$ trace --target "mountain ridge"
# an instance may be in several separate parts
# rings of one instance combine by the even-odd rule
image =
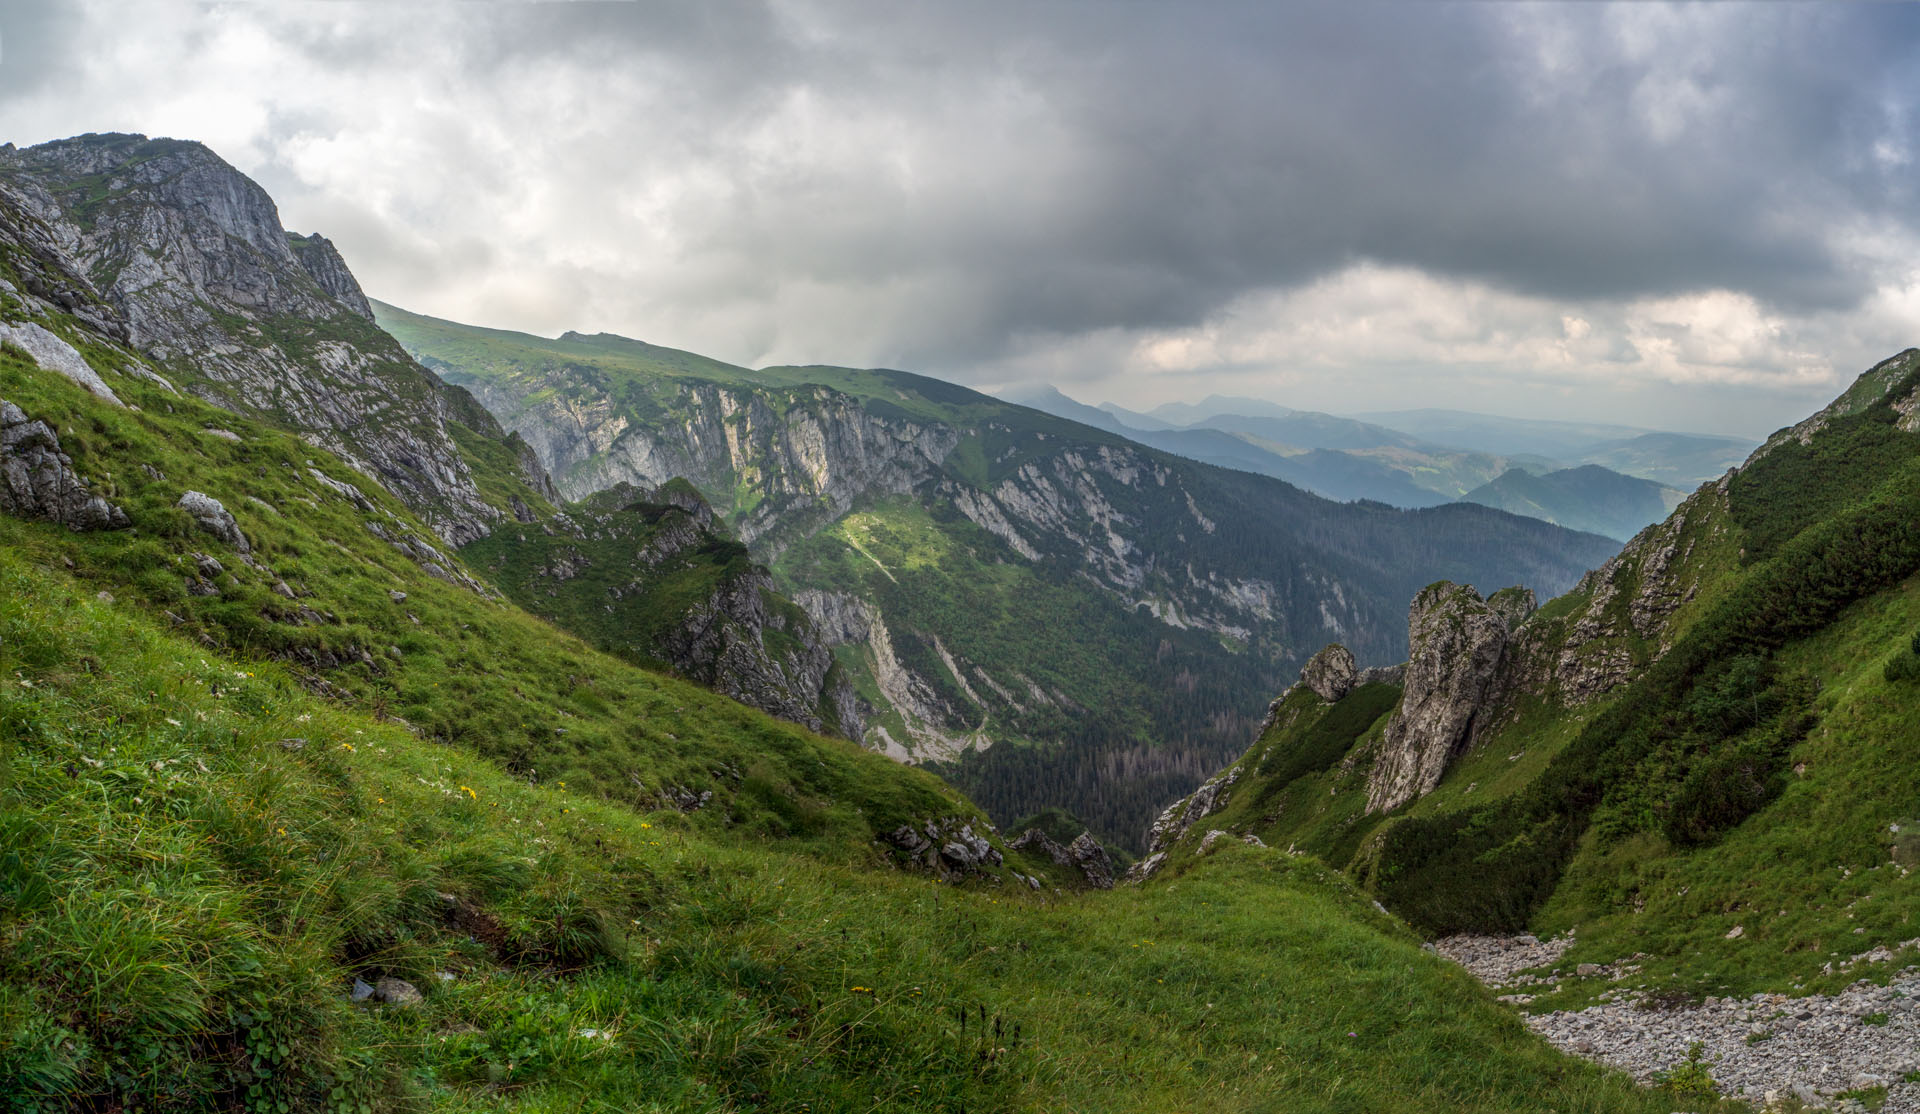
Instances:
[[[885,369],[782,367],[748,370],[630,341],[503,337],[377,305],[382,322],[425,362],[472,391],[541,452],[563,491],[576,494],[621,481],[651,486],[674,474],[690,479],[771,567],[788,593],[835,612],[813,615],[823,629],[865,632],[842,646],[841,660],[878,714],[867,722],[874,747],[962,764],[951,772],[1007,821],[1062,803],[1124,845],[1146,820],[1148,796],[1198,772],[1178,751],[1220,756],[1239,747],[1280,674],[1338,628],[1370,661],[1396,657],[1401,633],[1377,602],[1443,570],[1537,580],[1548,592],[1573,582],[1573,567],[1601,560],[1613,545],[1468,505],[1405,513],[1378,505],[1337,506],[1265,477],[1208,468],[1121,437],[922,376]],[[1071,737],[1092,750],[1066,776],[1076,799],[1045,800],[1035,787],[1063,775],[1013,770]],[[1061,661],[1037,621],[1076,644],[1109,646],[1123,664],[1098,669]],[[1096,803],[1099,764],[1150,771],[1127,802]],[[1077,725],[1064,711],[1103,708],[1105,718]],[[848,598],[862,601],[863,621],[843,622]]]
[[[1245,844],[1223,849],[1179,883],[1088,895],[1085,867],[1003,843],[977,807],[936,778],[604,653],[513,604],[428,523],[444,506],[318,444],[312,426],[271,410],[221,406],[175,386],[204,378],[196,340],[162,364],[128,344],[126,323],[23,210],[0,201],[0,328],[1,397],[0,684],[0,1097],[18,1109],[255,1110],[302,1114],[478,1107],[542,1112],[593,1103],[624,1109],[966,1109],[1522,1111],[1573,1107],[1601,1114],[1659,1114],[1668,1104],[1530,1037],[1490,997],[1320,864]],[[555,544],[648,542],[594,520],[574,534],[523,476],[511,441],[456,422],[446,426],[483,502],[500,513],[481,547],[536,530]],[[255,370],[323,381],[316,351],[276,340]],[[360,383],[425,422],[449,396],[410,393],[407,374]],[[700,505],[670,485],[643,494],[668,528],[701,523]],[[304,330],[357,314],[335,297],[324,318],[274,323]]]

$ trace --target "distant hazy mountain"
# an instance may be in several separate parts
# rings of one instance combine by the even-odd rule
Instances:
[[[1514,467],[1543,473],[1560,467],[1559,463],[1535,457],[1503,457],[1427,444],[1402,432],[1352,419],[1311,411],[1296,411],[1269,403],[1215,396],[1199,404],[1169,404],[1149,416],[1108,403],[1091,408],[1050,387],[1007,393],[1007,398],[1057,416],[1081,421],[1158,449],[1203,462],[1278,478],[1326,498],[1344,501],[1370,500],[1408,509],[1446,504]],[[1203,414],[1227,405],[1255,407],[1262,413],[1213,412],[1182,429],[1155,415]]]
[[[1598,533],[1625,541],[1649,524],[1662,518],[1685,497],[1681,492],[1646,479],[1623,475],[1596,464],[1535,475],[1514,468],[1462,497],[1462,501],[1482,504],[1589,532]]]
[[[1141,444],[1214,465],[1271,476],[1327,498],[1348,502],[1369,500],[1406,508],[1428,507],[1458,500],[1478,503],[1623,540],[1666,515],[1684,491],[1721,474],[1752,451],[1752,443],[1718,436],[1655,432],[1612,424],[1518,419],[1449,410],[1410,410],[1347,417],[1294,409],[1258,400],[1213,395],[1198,403],[1172,403],[1144,414],[1107,403],[1092,407],[1049,386],[1008,394],[1011,400],[1120,435]]]
[[[1520,419],[1450,410],[1425,409],[1357,414],[1358,419],[1401,431],[1429,442],[1499,454],[1534,454],[1572,464],[1598,464],[1622,473],[1689,490],[1740,463],[1759,443],[1753,440],[1712,435],[1662,432],[1610,424]]]
[[[1612,424],[1514,418],[1447,409],[1416,409],[1354,413],[1353,418],[1394,429],[1430,442],[1496,453],[1535,454],[1563,460],[1599,445],[1625,441],[1650,432],[1646,429]]]
[[[1169,422],[1151,415],[1130,410],[1109,402],[1099,404],[1098,408],[1114,416],[1127,426],[1141,430],[1165,430],[1181,428],[1178,423]]]
[[[1714,436],[1673,433],[1649,433],[1626,440],[1591,447],[1581,456],[1583,461],[1686,490],[1723,475],[1727,469],[1739,465],[1757,445],[1753,442]]]
[[[1172,428],[1164,421],[1111,406],[1090,407],[1049,386],[1002,395],[1010,401],[1116,433],[1141,444],[1205,463],[1278,478],[1323,497],[1345,502],[1370,500],[1404,508],[1430,507],[1453,501],[1459,491],[1434,491],[1413,480],[1407,469],[1390,462],[1339,451],[1329,451],[1329,446],[1404,447],[1417,444],[1412,438],[1384,428],[1313,412],[1289,412],[1287,416],[1218,415],[1197,428]],[[1499,473],[1499,467],[1490,467],[1461,491]],[[1151,424],[1146,427],[1130,426],[1122,414]]]
[[[999,396],[1007,401],[1124,436],[1131,436],[1136,432],[1113,413],[1076,401],[1050,384],[1033,388],[1005,391]],[[1206,459],[1195,455],[1194,459]]]
[[[1386,447],[1422,448],[1420,439],[1383,426],[1311,411],[1289,411],[1284,414],[1265,414],[1237,412],[1215,414],[1195,422],[1193,426],[1249,434],[1268,441],[1309,449],[1370,449]]]
[[[1187,426],[1197,424],[1209,418],[1225,414],[1235,414],[1270,417],[1288,417],[1298,412],[1293,409],[1270,401],[1241,397],[1211,395],[1197,403],[1176,402],[1160,405],[1150,412],[1151,416],[1179,426]]]

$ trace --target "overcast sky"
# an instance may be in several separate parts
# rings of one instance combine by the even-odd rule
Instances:
[[[816,362],[908,368],[983,387],[1051,381],[1078,398],[1140,406],[1222,392],[1335,411],[1428,405],[1757,435],[1806,414],[1869,364],[1920,340],[1920,8],[1908,5],[1755,6],[1172,3],[688,3],[210,4],[0,1],[0,139],[23,145],[92,130],[199,138],[269,188],[289,228],[333,237],[370,294],[423,313],[540,333],[612,331],[741,363]]]

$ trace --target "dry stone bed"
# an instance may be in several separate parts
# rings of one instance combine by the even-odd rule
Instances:
[[[1906,967],[1883,988],[1862,980],[1836,995],[1796,997],[1765,993],[1742,999],[1709,998],[1700,1004],[1660,1009],[1620,993],[1587,1009],[1525,1016],[1526,1024],[1561,1049],[1623,1070],[1643,1082],[1685,1060],[1696,1043],[1722,1093],[1769,1105],[1795,1099],[1809,1107],[1848,1110],[1858,1105],[1835,1095],[1882,1086],[1887,1089],[1882,1114],[1920,1114],[1920,1083],[1905,1078],[1920,1071],[1920,965]],[[1455,937],[1439,941],[1434,948],[1497,990],[1509,990],[1552,983],[1555,979],[1523,972],[1556,964],[1572,941],[1568,936],[1547,942],[1526,937]],[[1581,972],[1583,977],[1621,977],[1631,966],[1619,964]],[[1892,957],[1885,948],[1856,958],[1866,963]]]

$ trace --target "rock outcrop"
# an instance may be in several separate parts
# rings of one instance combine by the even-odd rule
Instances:
[[[823,636],[804,610],[780,594],[767,568],[755,562],[691,485],[680,479],[648,491],[622,484],[528,527],[508,526],[464,551],[470,560],[493,571],[499,585],[511,598],[610,651],[649,665],[661,665],[750,706],[821,732],[861,739],[866,710],[833,652],[834,640]]]
[[[1309,660],[1301,674],[1301,682],[1327,703],[1337,702],[1356,686],[1358,675],[1354,658],[1351,652],[1337,642],[1325,647]]]
[[[1409,615],[1410,654],[1401,703],[1386,726],[1379,755],[1369,780],[1368,812],[1388,811],[1431,790],[1440,780],[1450,762],[1469,741],[1477,717],[1497,694],[1490,690],[1498,674],[1509,636],[1507,616],[1486,602],[1470,587],[1443,581],[1425,588],[1414,600]]]
[[[1210,779],[1187,797],[1173,803],[1160,814],[1149,828],[1147,855],[1132,867],[1127,876],[1131,880],[1140,880],[1151,875],[1165,862],[1166,854],[1195,824],[1226,807],[1229,797],[1229,791],[1241,776],[1242,766],[1237,764]]]
[[[330,240],[317,234],[306,236],[287,233],[288,244],[297,261],[322,290],[364,318],[373,320],[373,311],[359,284]]]
[[[773,606],[779,593],[766,569],[759,567],[724,580],[662,639],[661,649],[677,671],[739,701],[818,731],[860,738],[863,728],[860,702],[849,681],[835,669],[832,651],[803,617]],[[785,653],[770,649],[776,642],[785,645]],[[831,717],[821,714],[823,701]]]
[[[1030,828],[1007,844],[1011,849],[1030,849],[1046,856],[1058,865],[1077,871],[1088,887],[1096,889],[1112,889],[1117,876],[1112,861],[1106,850],[1090,832],[1083,832],[1069,844],[1063,845],[1039,829]]]
[[[370,306],[332,244],[319,237],[288,237],[265,190],[199,144],[131,135],[89,135],[0,154],[0,233],[15,231],[33,251],[50,302],[126,341],[164,369],[178,386],[214,403],[294,430],[374,477],[429,522],[444,541],[459,544],[485,534],[506,512],[487,503],[448,426],[464,424],[484,438],[504,440],[507,435],[478,404],[422,368],[372,323]]]
[[[54,430],[43,421],[30,418],[16,405],[0,398],[0,511],[23,517],[47,519],[77,531],[120,528],[130,525],[126,513],[92,492],[61,448]]]
[[[986,837],[975,832],[970,822],[949,818],[904,825],[882,836],[881,842],[896,851],[902,861],[932,872],[944,880],[957,883],[983,875],[1004,863],[1004,855]]]

